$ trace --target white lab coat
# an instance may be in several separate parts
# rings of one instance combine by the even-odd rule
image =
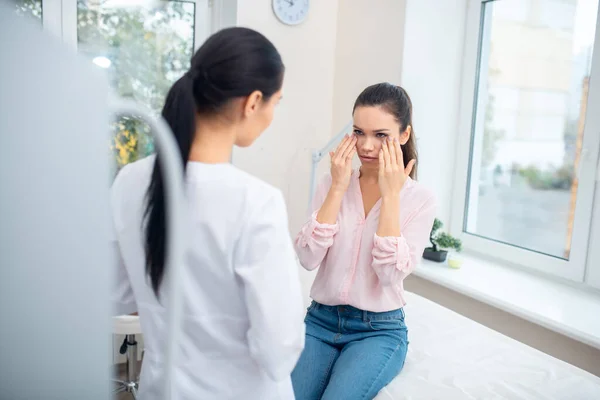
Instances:
[[[184,299],[183,325],[174,384],[178,400],[205,399],[294,399],[290,376],[304,346],[303,304],[295,255],[289,234],[285,204],[280,191],[229,164],[213,165],[189,162],[186,175],[186,197],[189,203],[189,220],[191,224],[184,282],[181,287]],[[153,156],[124,167],[117,176],[111,191],[116,247],[120,257],[115,303],[118,315],[139,311],[144,338],[145,354],[140,381],[140,400],[162,400],[162,380],[167,331],[165,309],[154,295],[145,273],[145,259],[142,220],[145,207],[145,197],[155,159]],[[165,284],[161,289],[161,299],[169,297]]]

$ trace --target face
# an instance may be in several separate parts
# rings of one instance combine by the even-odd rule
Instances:
[[[365,106],[360,106],[355,109],[353,117],[353,133],[357,138],[357,142],[356,146],[358,155],[362,165],[367,168],[378,168],[379,160],[379,153],[381,149],[383,141],[389,138],[399,138],[401,146],[408,141],[410,133],[410,126],[404,132],[400,132],[401,127],[393,115],[389,113],[381,107]]]
[[[282,97],[282,89],[273,94],[270,98],[265,100],[261,92],[256,91],[246,98],[243,104],[243,116],[241,125],[236,140],[235,144],[240,147],[248,147],[257,139],[272,122],[275,108],[279,103]]]

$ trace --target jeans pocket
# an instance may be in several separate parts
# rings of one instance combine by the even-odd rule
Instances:
[[[375,331],[392,330],[406,330],[406,326],[403,318],[399,317],[398,318],[378,319],[370,319],[368,322],[370,328]]]

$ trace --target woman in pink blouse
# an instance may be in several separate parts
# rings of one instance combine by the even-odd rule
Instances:
[[[412,102],[404,89],[386,82],[366,88],[356,100],[353,111],[354,134],[346,137],[331,155],[331,173],[318,186],[313,202],[314,212],[297,237],[295,244],[301,264],[308,270],[319,269],[311,291],[312,302],[306,317],[306,342],[304,351],[292,375],[295,395],[297,400],[336,400],[371,399],[401,371],[405,360],[408,343],[403,308],[405,304],[403,282],[419,262],[429,236],[436,212],[435,199],[431,192],[415,181],[417,154],[412,119]],[[352,170],[352,158],[357,152],[362,165],[358,170]]]

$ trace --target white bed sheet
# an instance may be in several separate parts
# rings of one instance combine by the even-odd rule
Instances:
[[[404,368],[398,377],[379,393],[375,400],[438,400],[468,399],[485,400],[491,399],[546,400],[600,400],[600,378],[512,339],[413,293],[407,293],[406,320],[409,332],[409,350]]]

